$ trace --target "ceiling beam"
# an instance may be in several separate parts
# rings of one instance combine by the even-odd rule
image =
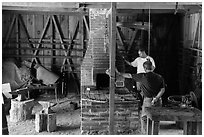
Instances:
[[[184,9],[184,7],[182,6],[193,5],[191,6],[196,5],[194,6],[198,5],[202,5],[202,3],[200,2],[178,2],[178,5],[177,2],[117,2],[117,9],[150,9],[148,8],[153,9],[175,9],[177,3],[178,7],[178,9]],[[110,2],[85,2],[83,3],[86,7],[91,8],[110,8]]]
[[[110,8],[112,3],[108,2],[2,2],[2,10],[6,10],[25,11],[35,11],[54,12],[70,12],[70,10],[75,10],[81,7],[87,8]],[[120,10],[135,10],[134,12],[141,12],[142,9],[151,9],[151,13],[170,13],[174,12],[175,8],[178,12],[192,12],[190,13],[197,12],[201,12],[202,8],[202,2],[118,2],[117,5],[117,11]],[[134,11],[130,12],[128,13],[132,13]]]
[[[32,8],[71,8],[79,8],[80,6],[80,4],[91,8],[109,8],[111,7],[111,3],[109,2],[72,2],[2,2],[2,8],[10,7],[17,8],[23,7]],[[175,9],[175,7],[177,2],[117,2],[118,7],[116,8],[119,9],[150,9],[148,8],[155,9]],[[178,2],[178,8],[183,9],[185,5],[186,6],[191,6],[202,5],[202,2]]]
[[[33,7],[39,8],[37,7],[44,8],[42,7],[47,8],[57,8],[55,7],[60,8],[79,8],[79,2],[2,2],[2,7],[24,7],[33,8],[31,7],[35,8]]]

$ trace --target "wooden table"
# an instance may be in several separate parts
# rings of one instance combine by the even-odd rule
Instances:
[[[201,111],[197,109],[192,107],[187,108],[173,107],[147,107],[145,110],[147,117],[147,134],[150,135],[158,135],[159,129],[159,121],[182,121],[183,123],[183,130],[184,130],[183,134],[188,135],[192,134],[195,135],[195,134],[202,135],[202,113]]]

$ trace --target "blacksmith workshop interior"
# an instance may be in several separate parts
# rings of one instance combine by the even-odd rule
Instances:
[[[141,135],[146,134],[172,135],[194,134],[192,135],[202,134],[202,2],[2,2],[2,87],[2,135],[120,135]],[[143,108],[143,101],[146,97],[141,95],[142,90],[138,90],[138,86],[133,78],[125,78],[122,74],[127,73],[131,76],[138,76],[136,67],[131,66],[126,62],[132,62],[139,57],[139,50],[142,46],[145,50],[146,55],[152,57],[155,63],[155,68],[152,74],[158,74],[164,79],[165,85],[164,87],[165,91],[161,97],[162,101],[162,106],[157,106],[151,105],[147,107]],[[142,132],[141,117],[143,109],[146,115],[145,132]],[[146,77],[149,72],[141,74]]]

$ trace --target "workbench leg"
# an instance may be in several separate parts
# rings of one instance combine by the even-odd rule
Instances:
[[[187,121],[184,121],[183,124],[183,134],[186,135],[191,135],[192,133],[192,126],[191,122]]]
[[[152,120],[149,118],[147,118],[147,130],[146,134],[148,135],[152,135]]]
[[[202,122],[197,122],[197,135],[202,135]]]
[[[55,95],[56,103],[58,103],[57,92],[57,87],[55,87]]]
[[[158,135],[159,129],[159,121],[152,121],[152,127],[153,125],[152,129],[153,133],[152,131],[153,135]]]
[[[196,135],[197,133],[197,127],[198,129],[197,124],[197,122],[191,122],[191,133],[192,135]]]

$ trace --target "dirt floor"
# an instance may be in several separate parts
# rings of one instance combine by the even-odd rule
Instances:
[[[7,119],[9,132],[10,135],[79,135],[81,134],[80,127],[80,115],[81,111],[80,108],[78,108],[74,110],[72,106],[70,106],[70,102],[76,102],[76,103],[80,100],[76,97],[74,96],[70,98],[62,98],[58,99],[59,102],[60,103],[55,106],[51,108],[57,114],[56,117],[56,123],[57,127],[56,131],[52,132],[50,132],[44,131],[39,133],[35,131],[35,113],[40,111],[41,109],[42,111],[42,106],[39,104],[37,102],[32,111],[32,118],[28,120],[20,122],[15,123],[11,122],[10,121],[9,115],[7,115]],[[47,97],[43,96],[35,101],[48,101],[55,103],[56,101],[53,95],[47,95],[45,96]]]
[[[52,107],[52,110],[57,113],[56,121],[57,127],[56,131],[52,132],[50,132],[44,131],[39,133],[35,131],[35,113],[40,111],[43,107],[41,105],[36,103],[32,111],[32,118],[28,120],[20,122],[14,123],[10,122],[9,117],[11,116],[7,115],[8,126],[10,135],[81,135],[81,129],[80,131],[81,122],[80,124],[81,118],[81,110],[82,109],[78,108],[74,110],[72,106],[70,106],[70,101],[74,102],[79,103],[79,98],[74,95],[72,96],[71,94],[71,96],[64,98],[62,98],[58,99],[59,103],[56,106]],[[175,122],[166,121],[162,121],[161,123],[160,121],[160,126],[159,135],[180,135],[184,134],[182,129],[178,129]],[[56,101],[53,95],[44,95],[35,101],[47,101],[54,102],[55,104]]]

